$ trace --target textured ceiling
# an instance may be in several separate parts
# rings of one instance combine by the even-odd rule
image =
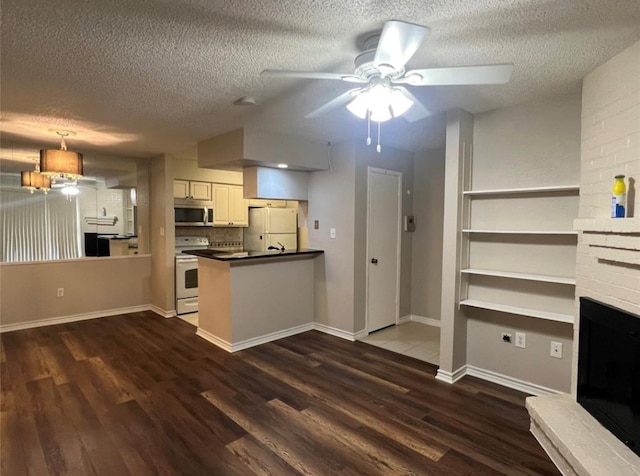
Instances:
[[[585,74],[640,38],[640,2],[636,0],[454,0],[418,1],[396,0],[110,0],[2,0],[1,62],[1,96],[3,138],[36,141],[49,147],[58,144],[52,129],[69,129],[78,133],[69,142],[71,149],[144,156],[193,150],[195,142],[244,125],[299,134],[335,142],[349,137],[364,139],[367,124],[354,118],[342,108],[317,119],[304,119],[304,115],[352,86],[341,82],[280,79],[263,80],[258,74],[264,69],[292,69],[343,72],[353,72],[353,60],[366,33],[380,28],[387,19],[400,19],[431,27],[431,36],[407,65],[412,68],[510,62],[516,65],[511,83],[502,86],[440,87],[412,89],[435,116],[412,124],[400,119],[383,124],[382,143],[412,150],[442,145],[444,127],[441,112],[456,106],[478,112],[577,90]],[[253,107],[232,106],[233,101],[244,95],[256,96],[260,105]]]

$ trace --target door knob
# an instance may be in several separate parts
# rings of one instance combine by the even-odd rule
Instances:
[[[376,264],[378,263],[378,259],[374,258],[372,258],[371,261],[372,264]]]

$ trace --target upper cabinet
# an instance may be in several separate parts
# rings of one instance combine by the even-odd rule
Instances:
[[[222,226],[227,227],[231,226],[238,227],[244,227],[248,226],[248,200],[243,198],[243,188],[237,185],[213,184],[214,217],[213,226]]]
[[[211,201],[212,197],[212,190],[211,183],[206,182],[182,180],[180,179],[174,179],[173,184],[173,194],[174,198],[183,199],[189,199]]]

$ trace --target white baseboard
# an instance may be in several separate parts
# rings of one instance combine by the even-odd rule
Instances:
[[[106,317],[123,314],[146,311],[150,310],[150,305],[137,306],[113,309],[58,317],[48,318],[13,324],[0,325],[0,333],[40,327],[68,323]]]
[[[412,315],[407,315],[399,317],[398,322],[397,324],[399,325],[404,324],[411,321],[411,319]]]
[[[233,344],[217,337],[201,328],[197,329],[196,334],[209,342],[228,352],[235,352],[276,340],[312,330],[316,330],[324,333],[350,341],[354,341],[367,335],[367,332],[364,330],[353,333],[319,323],[309,323],[298,326],[238,342]]]
[[[401,319],[409,318],[407,320],[424,324],[436,327],[440,327],[441,323],[440,320],[426,317],[417,315],[409,314],[411,315],[405,316]]]
[[[313,329],[318,331],[350,341],[354,341],[367,335],[366,330],[362,330],[355,333],[346,331],[333,327],[318,323],[313,323]]]
[[[472,376],[510,388],[524,392],[535,396],[554,394],[563,394],[563,392],[536,384],[488,370],[469,365],[466,365],[466,375]]]
[[[366,329],[362,329],[364,330],[358,331],[354,334],[354,340],[359,340],[367,336],[368,335],[368,331]]]
[[[196,335],[213,344],[227,352],[232,352],[232,345],[228,342],[215,336],[199,327],[197,327]]]
[[[456,382],[466,375],[478,378],[526,393],[536,396],[554,394],[562,394],[563,392],[519,379],[492,371],[480,368],[470,365],[465,365],[452,373],[443,371],[439,369],[435,379],[451,384]]]
[[[302,325],[252,338],[237,342],[233,344],[221,339],[206,331],[200,328],[197,329],[196,334],[197,335],[219,347],[228,352],[235,352],[259,345],[294,335],[311,330],[313,330],[313,323],[308,323]]]
[[[169,318],[177,316],[176,311],[174,310],[165,310],[155,305],[149,305],[148,308],[150,310],[164,318]]]
[[[438,369],[435,379],[439,380],[449,384],[453,384],[462,378],[466,375],[466,366],[464,366],[453,372],[448,372]]]

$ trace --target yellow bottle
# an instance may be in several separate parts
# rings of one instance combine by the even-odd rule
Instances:
[[[626,193],[626,187],[624,181],[625,175],[615,175],[615,181],[613,187],[611,218],[625,218]]]

